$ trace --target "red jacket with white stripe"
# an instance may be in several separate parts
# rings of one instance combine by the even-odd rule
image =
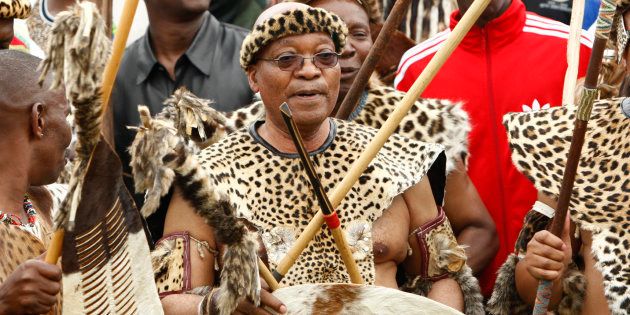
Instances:
[[[481,278],[482,287],[485,294],[491,292],[496,270],[505,260],[508,253],[512,251],[525,214],[530,209],[537,196],[535,188],[512,164],[505,130],[502,124],[502,116],[509,112],[521,111],[561,105],[564,78],[567,67],[566,49],[569,29],[567,25],[527,12],[521,0],[514,0],[505,12],[482,28],[474,26],[423,93],[423,97],[449,99],[462,102],[470,117],[473,128],[469,138],[469,174],[487,208],[495,221],[500,240],[500,249],[491,266],[487,268]],[[398,90],[407,91],[459,21],[459,10],[451,15],[450,29],[439,34],[407,51],[400,62],[395,84]],[[592,41],[582,35],[581,41],[579,78],[584,76],[591,50]]]

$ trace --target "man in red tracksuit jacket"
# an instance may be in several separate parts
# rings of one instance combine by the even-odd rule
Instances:
[[[500,239],[500,249],[492,263],[480,277],[483,292],[487,295],[491,292],[497,268],[501,265],[512,250],[524,216],[536,200],[537,192],[525,176],[518,172],[512,163],[505,130],[502,124],[502,116],[509,112],[534,110],[562,105],[562,92],[567,63],[566,52],[569,29],[567,25],[527,12],[521,0],[493,0],[488,7],[424,92],[421,97],[447,99],[464,102],[464,108],[470,116],[473,128],[469,138],[469,174],[487,208],[495,221]],[[451,14],[450,29],[440,33],[406,52],[399,65],[395,86],[398,90],[407,91],[440,47],[473,0],[458,0],[459,10]],[[578,78],[584,76],[591,50],[592,40],[582,35]]]

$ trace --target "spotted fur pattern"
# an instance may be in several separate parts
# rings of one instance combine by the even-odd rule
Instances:
[[[220,193],[227,195],[238,216],[246,219],[257,227],[262,234],[265,247],[271,253],[294,245],[286,243],[296,239],[319,208],[311,189],[310,184],[297,156],[284,156],[268,145],[254,140],[249,128],[243,128],[233,133],[218,143],[202,151],[199,157],[204,168],[208,171],[212,183]],[[342,226],[347,227],[352,223],[361,222],[370,226],[390,204],[393,198],[420,181],[442,150],[441,146],[417,142],[393,135],[338,208]],[[374,129],[333,119],[331,127],[335,137],[312,157],[315,168],[319,170],[323,187],[329,192],[338,184],[347,173],[349,165],[356,159],[376,133]],[[350,278],[342,267],[343,263],[335,247],[330,231],[324,227],[315,237],[282,280],[281,284],[288,285],[307,283],[348,283]],[[367,254],[361,256],[357,262],[365,282],[370,284],[374,282],[374,260],[371,245]],[[270,267],[275,268],[278,262],[274,257],[283,257],[285,252],[270,255]],[[264,233],[274,232],[279,235],[288,234],[292,237],[266,237]],[[368,237],[371,244],[371,236],[366,234],[362,237]]]
[[[381,23],[383,20],[382,11],[379,4],[377,0],[355,0],[359,5],[363,7],[368,16],[370,23]],[[282,2],[297,2],[305,4],[310,5],[311,2],[316,2],[313,0],[285,0]]]
[[[454,103],[448,100],[428,99],[419,99],[401,122],[395,133],[413,140],[440,144],[444,146],[447,159],[447,171],[451,171],[455,166],[454,161],[460,160],[466,163],[468,155],[468,135],[471,129],[468,115],[462,108],[460,103]],[[368,95],[365,105],[353,122],[375,128],[379,130],[406,94],[384,85],[375,78],[371,78],[367,90]],[[214,114],[220,116],[221,121],[225,121],[225,128],[229,131],[244,127],[257,120],[264,118],[265,109],[261,101],[259,101],[233,112]]]
[[[404,117],[396,131],[396,133],[413,140],[443,144],[447,158],[447,171],[454,169],[454,161],[459,160],[466,162],[468,154],[468,134],[471,129],[467,113],[461,108],[461,104],[446,100],[430,99],[419,99],[411,108],[410,112]],[[368,88],[368,96],[365,105],[354,122],[375,128],[379,130],[406,94],[390,87],[382,85],[378,80],[371,79]]]
[[[592,252],[596,261],[596,267],[603,273],[605,293],[610,309],[614,313],[623,313],[630,308],[630,232],[630,144],[628,137],[630,130],[630,121],[619,110],[620,99],[598,101],[594,104],[592,117],[587,132],[570,205],[571,218],[579,228],[593,232]],[[531,113],[509,114],[504,117],[514,164],[534,183],[538,190],[553,196],[558,194],[566,162],[575,114],[575,107],[561,107]]]
[[[25,19],[29,17],[32,11],[31,4],[29,0],[0,0],[0,19]]]
[[[325,10],[317,8],[306,8],[304,9],[294,9],[274,16],[255,26],[252,32],[244,39],[240,53],[240,63],[242,68],[246,70],[249,66],[255,62],[256,54],[271,42],[285,36],[300,34],[315,33],[321,32],[330,34],[335,45],[335,51],[339,54],[345,45],[346,38],[348,31],[344,22],[336,15]]]

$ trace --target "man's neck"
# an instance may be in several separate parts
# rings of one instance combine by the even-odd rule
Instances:
[[[175,78],[174,73],[175,65],[178,59],[185,53],[192,43],[197,33],[203,22],[204,14],[200,15],[190,20],[175,20],[160,16],[150,16],[149,32],[153,51],[158,62],[164,66],[173,79]]]
[[[275,124],[271,123],[267,120],[258,128],[258,134],[266,141],[279,151],[285,153],[297,153],[295,145],[289,133],[282,129],[278,128]],[[321,124],[315,128],[304,130],[300,129],[300,133],[305,147],[308,152],[315,151],[323,145],[328,137],[330,132],[330,124],[328,118]]]
[[[3,178],[0,182],[0,211],[16,215],[21,218],[25,217],[23,210],[23,201],[24,195],[27,191],[29,186],[26,172],[23,172],[21,167],[16,167],[15,163],[2,162],[0,165],[0,174],[3,174]]]
[[[44,3],[46,3],[46,8],[48,11],[52,16],[56,16],[59,12],[66,10],[68,10],[72,5],[76,3],[76,0],[48,0]]]

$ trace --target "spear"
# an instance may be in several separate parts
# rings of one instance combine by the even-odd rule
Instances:
[[[370,50],[358,73],[341,105],[335,108],[330,115],[340,119],[347,120],[356,107],[357,103],[367,84],[369,79],[388,44],[391,38],[391,35],[401,22],[409,5],[410,0],[400,0],[396,1],[377,38]]]
[[[389,137],[393,134],[402,120],[451,54],[474,24],[490,2],[490,0],[475,0],[449,35],[441,49],[437,52],[395,109],[377,133],[372,141],[367,145],[366,149],[353,164],[345,178],[335,188],[329,198],[334,208],[338,206],[354,184],[376,156]],[[317,233],[325,220],[322,212],[318,211],[301,234],[282,260],[278,263],[276,270],[282,274],[286,273],[295,262],[300,254]]]
[[[352,283],[359,284],[364,284],[356,262],[352,256],[352,252],[348,244],[340,224],[340,221],[335,210],[327,196],[323,186],[304,145],[299,131],[294,121],[289,106],[284,102],[280,107],[281,113],[296,147],[301,162],[304,167],[328,227],[332,233],[334,240],[346,267]],[[279,282],[283,275],[274,270],[273,274]],[[307,247],[307,244],[302,245]]]
[[[597,83],[603,55],[612,25],[616,9],[616,4],[615,0],[602,0],[597,21],[597,27],[593,46],[585,79],[584,89],[582,92],[576,115],[572,139],[561,185],[556,212],[550,228],[550,232],[559,237],[561,236],[564,226],[582,149],[588,124],[591,114],[593,103],[597,95]],[[533,315],[542,315],[546,314],[551,295],[552,287],[552,282],[547,280],[541,280],[537,289],[536,300],[533,310]]]
[[[567,70],[565,76],[562,100],[562,105],[574,104],[575,88],[577,84],[577,79],[579,67],[580,45],[580,41],[584,11],[584,0],[573,0],[570,24],[569,39],[567,45]]]

